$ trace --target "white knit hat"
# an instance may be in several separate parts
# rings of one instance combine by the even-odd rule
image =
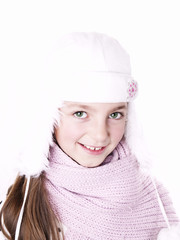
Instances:
[[[61,99],[68,101],[83,102],[128,102],[132,100],[136,93],[137,87],[136,83],[132,80],[129,56],[117,41],[103,34],[97,33],[73,33],[63,37],[56,45],[49,56],[47,66],[49,77],[56,85]]]
[[[137,84],[132,78],[129,56],[118,42],[118,41],[106,35],[99,33],[73,33],[66,35],[57,42],[48,56],[44,70],[45,74],[42,80],[42,84],[46,94],[37,93],[41,103],[36,108],[35,114],[33,116],[33,123],[20,154],[19,160],[19,170],[21,174],[38,176],[48,165],[48,158],[49,147],[52,143],[52,135],[54,130],[54,126],[59,120],[58,108],[62,105],[63,101],[69,101],[89,103],[103,103],[130,102],[134,99],[137,93]],[[131,119],[128,118],[128,122],[126,132],[127,141],[129,142],[130,148],[134,143],[132,140],[133,131],[138,127],[135,122],[134,107],[129,103],[129,115]]]

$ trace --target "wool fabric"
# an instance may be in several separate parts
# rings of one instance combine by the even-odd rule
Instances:
[[[138,90],[137,82],[132,78],[130,59],[129,55],[117,40],[105,34],[94,32],[75,32],[65,35],[55,43],[53,48],[47,58],[46,72],[46,77],[45,77],[50,84],[50,88],[53,93],[57,98],[57,100],[80,102],[104,102],[102,103],[111,102],[131,102],[136,97]],[[76,94],[80,92],[80,94]]]
[[[93,168],[87,168],[79,165],[63,152],[58,145],[51,146],[49,159],[50,163],[46,173],[45,183],[48,193],[49,200],[56,215],[61,223],[65,225],[67,229],[65,233],[65,240],[70,240],[74,239],[79,240],[121,240],[125,239],[132,240],[156,240],[160,230],[167,227],[166,223],[163,217],[157,198],[157,194],[151,179],[148,175],[142,172],[136,159],[130,152],[123,139],[115,149],[105,160],[100,166]],[[178,222],[168,194],[161,185],[157,185],[158,191],[170,223],[171,224]]]

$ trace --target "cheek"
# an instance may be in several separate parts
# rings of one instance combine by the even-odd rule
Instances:
[[[119,142],[122,138],[125,132],[125,123],[118,126],[115,126],[115,127],[111,129],[111,137],[112,137],[114,141]]]
[[[57,131],[56,130],[57,134],[56,132],[56,137],[58,141],[59,145],[60,145],[64,144],[63,145],[67,143],[68,145],[68,142],[72,142],[71,143],[76,141],[80,138],[83,133],[83,129],[82,128],[77,126],[78,125],[71,123],[73,122],[69,123],[67,122],[69,121],[64,122],[64,120],[60,125]]]

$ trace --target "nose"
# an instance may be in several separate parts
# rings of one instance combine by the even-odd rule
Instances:
[[[92,126],[90,134],[91,134],[91,137],[96,146],[102,146],[106,145],[106,144],[108,140],[109,134],[108,127],[106,121],[95,121],[93,125]]]

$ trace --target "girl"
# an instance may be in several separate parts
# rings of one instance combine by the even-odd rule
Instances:
[[[89,239],[132,240],[180,239],[179,221],[174,211],[166,190],[148,172],[148,157],[139,130],[134,109],[133,101],[137,94],[137,83],[132,79],[130,67],[129,56],[117,41],[108,36],[98,33],[73,33],[65,36],[57,43],[48,58],[43,79],[43,88],[49,89],[44,95],[38,96],[42,104],[37,107],[37,115],[33,115],[34,125],[29,135],[19,156],[20,161],[19,174],[15,182],[10,188],[1,210],[1,230],[3,235],[2,239],[29,240]],[[51,97],[47,97],[50,92]]]

